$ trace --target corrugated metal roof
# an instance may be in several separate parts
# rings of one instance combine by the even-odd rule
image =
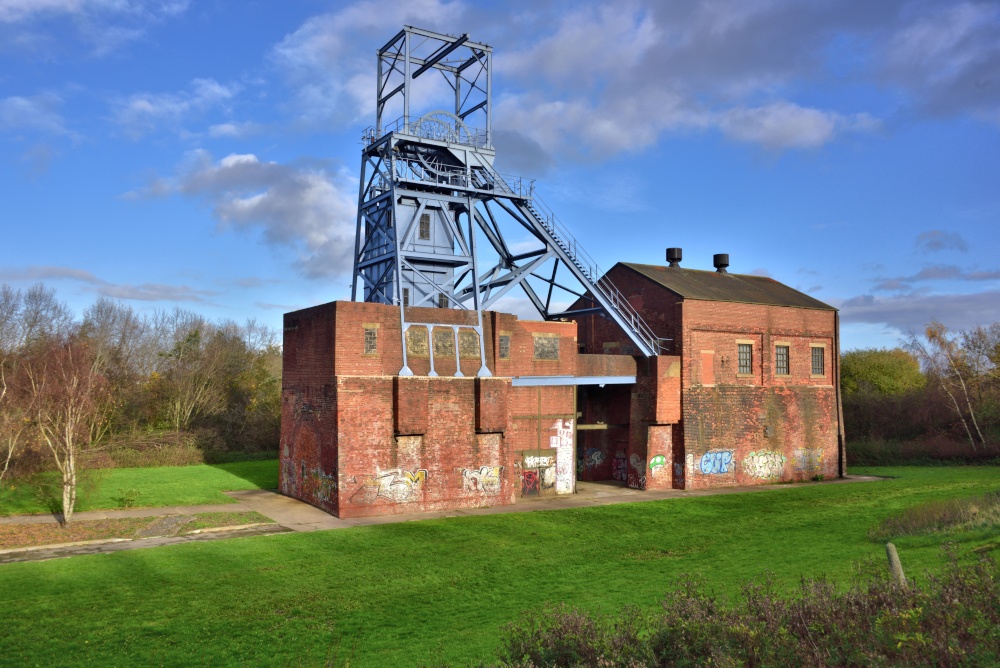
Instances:
[[[622,266],[632,270],[650,279],[686,299],[760,304],[826,310],[837,310],[831,306],[779,282],[769,277],[728,273],[722,274],[712,271],[629,263],[618,263]]]

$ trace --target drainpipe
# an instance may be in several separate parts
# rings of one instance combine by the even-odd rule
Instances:
[[[834,364],[834,385],[836,400],[838,425],[837,429],[838,447],[838,477],[843,478],[846,474],[846,460],[845,435],[843,421],[843,412],[840,377],[840,367],[841,363],[839,330],[840,324],[839,311],[835,311],[834,350],[833,360]]]

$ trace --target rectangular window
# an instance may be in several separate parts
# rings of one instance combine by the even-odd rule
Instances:
[[[403,302],[403,307],[408,307],[410,302],[410,293],[409,288],[403,288],[402,292]]]
[[[778,345],[776,348],[776,358],[775,371],[776,375],[790,375],[789,354],[789,346],[785,345]]]
[[[510,334],[501,334],[499,337],[499,357],[502,359],[511,359],[511,338]]]
[[[423,240],[430,240],[431,236],[431,222],[429,213],[421,214],[419,222],[418,239]]]
[[[448,296],[444,293],[438,293],[438,308],[449,308],[449,301]]]
[[[550,334],[536,334],[534,336],[534,359],[539,360],[559,360],[559,336]]]
[[[378,328],[371,326],[364,326],[364,355],[377,355],[377,334]]]
[[[753,374],[752,357],[752,344],[739,343],[738,346],[738,374]]]
[[[825,376],[825,348],[821,347],[811,347],[811,374],[815,376]]]

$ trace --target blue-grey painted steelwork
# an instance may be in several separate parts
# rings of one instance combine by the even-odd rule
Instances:
[[[512,387],[550,386],[564,386],[597,385],[601,386],[615,384],[635,384],[636,376],[522,376],[512,378]]]
[[[412,325],[438,324],[409,322],[406,309],[413,305],[472,310],[478,314],[473,328],[480,337],[481,375],[487,376],[481,314],[518,286],[543,318],[550,319],[601,311],[620,325],[642,354],[653,357],[662,351],[662,342],[535,192],[533,181],[501,176],[493,167],[495,152],[492,142],[492,47],[469,40],[468,34],[456,37],[407,26],[378,51],[376,124],[364,133],[352,292],[352,299],[399,305],[404,339],[402,375],[409,375],[405,342],[406,330]],[[455,95],[446,108],[414,115],[411,106],[417,84],[431,77],[442,76]],[[527,233],[536,248],[514,253],[507,240],[513,228],[522,237]],[[583,296],[587,305],[581,310],[567,313],[558,303],[567,294],[569,303]],[[481,270],[479,255],[489,256],[488,269]],[[477,238],[488,241],[477,252]],[[570,280],[557,276],[561,268]],[[395,121],[385,122],[397,113],[401,114]]]

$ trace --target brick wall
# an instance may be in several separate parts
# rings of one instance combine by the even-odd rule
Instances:
[[[533,470],[551,478],[550,491],[565,493],[573,491],[575,405],[573,387],[511,388],[510,377],[474,378],[481,364],[478,354],[467,358],[451,339],[451,358],[435,356],[436,377],[429,377],[431,339],[427,339],[426,357],[410,357],[407,364],[417,376],[397,376],[403,361],[399,311],[392,306],[338,301],[285,315],[281,473],[281,491],[343,517],[348,517],[510,504],[522,493],[525,475],[523,451],[545,450],[553,455],[551,471]],[[488,369],[506,375],[568,375],[574,373],[576,358],[575,322],[522,322],[507,314],[485,313],[483,327]],[[475,315],[455,310],[411,308],[406,311],[409,321],[473,324]],[[558,359],[535,359],[535,337],[546,337],[549,352],[558,347]],[[511,337],[511,359],[500,359],[495,346],[501,329]],[[462,377],[454,378],[456,349],[461,356]],[[365,329],[377,332],[366,348]]]
[[[684,300],[656,283],[625,267],[616,266],[608,275],[659,336],[672,338],[679,371],[667,386],[651,386],[651,377],[664,379],[664,374],[651,373],[648,361],[637,357],[638,379],[633,395],[628,457],[645,458],[646,476],[644,486],[690,488],[809,479],[816,475],[837,476],[838,428],[835,351],[836,324],[834,311],[712,301]],[[620,354],[631,343],[613,322],[599,316],[577,317],[579,346],[589,353]],[[751,343],[753,359],[751,374],[739,374],[737,348],[739,342]],[[780,376],[774,366],[777,345],[789,347],[790,374]],[[811,374],[811,348],[824,349],[824,374]],[[636,487],[644,482],[630,460],[630,471],[636,475]],[[678,397],[677,401],[658,401],[652,397]],[[654,460],[663,450],[664,461]],[[670,431],[657,427],[673,425]]]

